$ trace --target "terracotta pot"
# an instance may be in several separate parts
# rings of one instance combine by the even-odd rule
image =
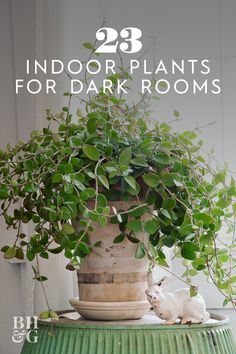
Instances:
[[[147,289],[147,275],[148,261],[146,257],[139,259],[134,258],[137,246],[126,239],[122,242],[117,244],[113,243],[114,238],[120,234],[118,225],[108,223],[106,227],[102,227],[97,223],[94,222],[95,231],[89,233],[91,245],[98,241],[102,241],[101,247],[96,248],[87,256],[78,273],[79,297],[81,301],[96,302],[116,302],[139,301],[146,300],[145,290]],[[117,202],[110,202],[109,205],[113,206],[117,209],[127,210],[132,205],[137,205],[137,202],[126,202],[121,201]],[[143,215],[143,221],[149,215]],[[78,224],[74,226],[79,228]]]

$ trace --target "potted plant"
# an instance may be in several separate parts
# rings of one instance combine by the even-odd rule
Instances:
[[[127,302],[136,304],[134,316],[133,309],[122,318],[138,318],[148,309],[144,292],[147,286],[146,271],[155,264],[168,269],[164,247],[174,248],[175,255],[188,262],[184,276],[193,297],[198,289],[192,285],[191,277],[201,271],[213,280],[216,286],[225,297],[224,304],[231,302],[234,308],[236,304],[235,247],[235,237],[228,243],[219,233],[224,222],[233,234],[236,208],[234,201],[236,190],[234,178],[226,185],[227,171],[212,169],[200,152],[202,142],[197,140],[196,130],[180,133],[172,132],[170,125],[151,120],[148,103],[151,98],[143,95],[137,103],[129,105],[122,96],[101,91],[87,100],[79,99],[85,106],[85,113],[78,112],[77,121],[73,119],[70,109],[71,94],[66,91],[69,101],[59,115],[47,110],[48,125],[41,131],[32,131],[30,140],[13,145],[8,145],[6,151],[0,151],[0,191],[1,213],[8,228],[14,228],[16,235],[15,240],[2,248],[5,259],[26,257],[31,262],[36,257],[48,258],[51,253],[58,254],[62,252],[68,260],[67,270],[78,270],[81,302],[98,302]],[[32,235],[23,234],[20,226],[24,223],[32,223],[35,227]],[[130,75],[122,67],[121,72],[110,77],[115,87],[118,78]],[[42,282],[47,279],[34,267],[35,277]],[[173,114],[178,118],[179,114],[176,110]],[[137,314],[137,307],[142,311]]]

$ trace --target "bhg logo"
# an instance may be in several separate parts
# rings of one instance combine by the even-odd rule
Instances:
[[[25,316],[27,317],[19,316],[13,316],[13,327],[12,340],[14,343],[18,343],[22,342],[25,337],[27,341],[31,343],[36,343],[38,339],[37,333],[38,327],[37,320],[37,316]]]

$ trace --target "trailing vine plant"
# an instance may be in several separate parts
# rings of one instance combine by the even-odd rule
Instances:
[[[169,270],[163,247],[174,248],[174,257],[181,257],[186,267],[183,277],[190,286],[190,292],[193,297],[198,289],[192,285],[192,277],[201,272],[210,278],[225,298],[224,305],[230,302],[236,308],[236,249],[235,236],[236,190],[235,181],[232,176],[229,184],[227,169],[215,170],[201,152],[202,141],[198,141],[196,129],[179,133],[172,131],[170,124],[158,122],[149,109],[151,96],[142,95],[136,104],[129,104],[122,95],[101,91],[87,100],[79,98],[80,104],[84,105],[84,113],[80,108],[76,120],[72,115],[70,106],[72,96],[69,91],[64,94],[68,99],[68,103],[58,115],[47,110],[47,126],[41,131],[32,131],[30,140],[13,145],[9,144],[5,151],[0,151],[0,192],[1,214],[8,228],[15,230],[15,239],[1,249],[6,259],[15,258],[32,260],[40,258],[48,259],[49,255],[63,253],[68,260],[67,270],[77,270],[87,255],[102,244],[102,239],[95,244],[90,244],[89,233],[94,230],[95,222],[106,228],[107,223],[119,224],[120,233],[114,238],[113,243],[121,243],[126,238],[137,245],[135,258],[148,257],[151,265],[156,264]],[[110,207],[109,202],[116,200],[136,200],[136,204],[127,210],[119,210]],[[129,71],[122,64],[119,72],[109,77],[116,88],[117,80],[124,77],[132,81]],[[33,224],[33,233],[29,236],[22,232],[21,224]],[[40,275],[38,267],[34,267],[35,278],[43,283],[47,278]],[[80,232],[75,231],[72,221],[80,215]],[[42,317],[57,317],[48,304],[48,310]],[[85,42],[85,47],[90,49],[90,59],[95,51],[95,46]],[[142,221],[143,213],[149,213],[149,220]],[[174,111],[174,119],[178,119],[179,113]],[[231,237],[225,237],[226,230]],[[89,80],[86,72],[85,83]],[[92,209],[90,200],[94,201]],[[138,237],[142,233],[142,238]]]

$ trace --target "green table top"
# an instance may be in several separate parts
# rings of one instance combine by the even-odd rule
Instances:
[[[30,343],[25,341],[21,354],[156,354],[236,354],[236,349],[229,324],[228,319],[223,316],[211,314],[212,319],[203,324],[185,325],[180,324],[167,326],[151,312],[139,320],[107,322],[86,320],[81,318],[77,319],[73,313],[68,313],[63,315],[71,318],[62,318],[53,325],[53,336],[47,334],[52,328],[51,322],[43,321],[39,321],[38,339],[37,343]]]

